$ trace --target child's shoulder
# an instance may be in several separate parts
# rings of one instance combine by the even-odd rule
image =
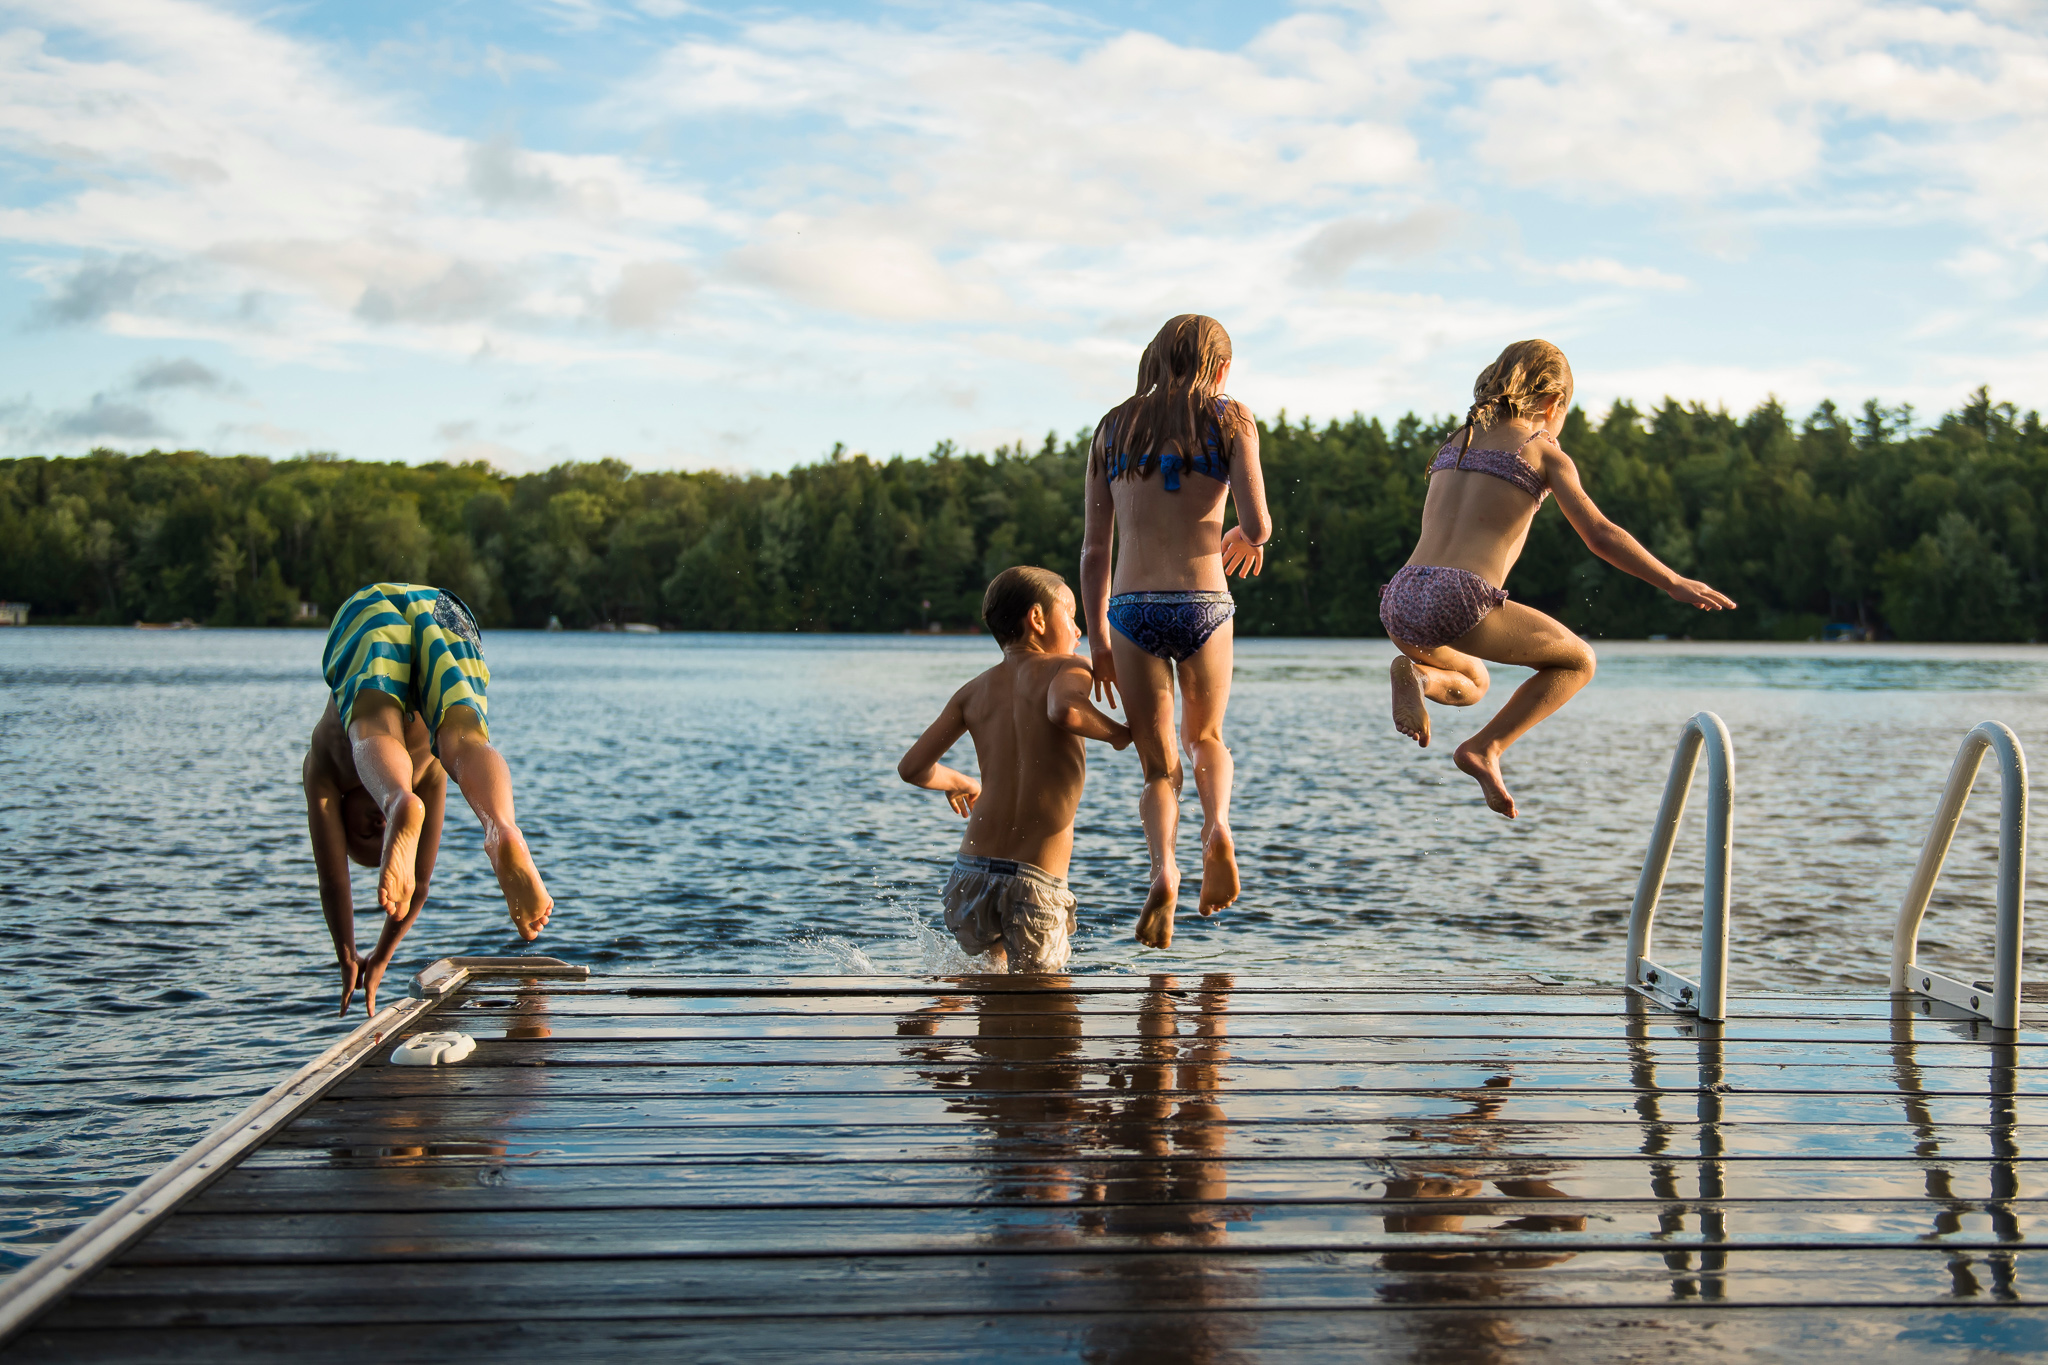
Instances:
[[[1555,435],[1545,430],[1540,430],[1532,436],[1521,452],[1525,460],[1533,464],[1548,465],[1561,462],[1563,467],[1570,467],[1572,462]]]
[[[1012,667],[1035,688],[1047,688],[1062,673],[1071,668],[1092,669],[1089,660],[1077,654],[1032,653],[1007,660],[997,668]]]

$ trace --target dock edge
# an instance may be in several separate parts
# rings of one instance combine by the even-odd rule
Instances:
[[[4,1343],[74,1287],[136,1241],[178,1205],[200,1191],[346,1075],[381,1043],[438,1007],[465,982],[480,975],[587,979],[589,968],[546,956],[458,957],[439,959],[414,977],[407,1000],[387,1006],[227,1122],[222,1123],[111,1206],[0,1284],[0,1345]]]

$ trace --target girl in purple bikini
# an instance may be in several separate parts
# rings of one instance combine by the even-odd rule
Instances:
[[[1231,682],[1233,659],[1229,573],[1250,576],[1260,572],[1271,529],[1260,468],[1257,424],[1247,409],[1222,393],[1230,371],[1231,345],[1223,326],[1207,316],[1181,315],[1167,322],[1141,357],[1137,392],[1103,418],[1090,445],[1080,586],[1097,698],[1114,701],[1119,686],[1145,781],[1139,805],[1154,874],[1135,937],[1150,947],[1170,946],[1180,878],[1175,852],[1183,771],[1174,736],[1175,682],[1179,683],[1183,712],[1179,742],[1191,759],[1203,812],[1201,914],[1210,915],[1237,900],[1240,885],[1228,815],[1234,763],[1220,735]],[[1234,504],[1238,525],[1223,529],[1225,494]]]
[[[1704,583],[1678,576],[1600,512],[1581,485],[1576,469],[1555,438],[1571,408],[1573,380],[1565,355],[1548,341],[1531,340],[1512,343],[1477,378],[1467,422],[1437,453],[1430,466],[1419,541],[1408,562],[1381,591],[1381,620],[1402,654],[1390,667],[1395,727],[1426,747],[1431,736],[1426,700],[1466,707],[1484,698],[1491,684],[1484,660],[1536,669],[1489,722],[1455,750],[1456,766],[1477,780],[1491,810],[1513,819],[1517,808],[1501,777],[1501,753],[1591,681],[1595,655],[1573,631],[1539,611],[1510,601],[1503,585],[1545,497],[1554,492],[1567,521],[1596,556],[1701,610],[1733,609],[1735,602]]]

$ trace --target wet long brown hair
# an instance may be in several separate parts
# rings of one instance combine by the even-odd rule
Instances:
[[[1141,353],[1135,394],[1110,412],[1097,431],[1113,430],[1116,445],[1132,456],[1155,455],[1172,449],[1189,458],[1202,449],[1205,431],[1216,430],[1226,446],[1233,429],[1244,421],[1241,407],[1232,402],[1220,416],[1216,410],[1220,375],[1233,356],[1230,338],[1220,322],[1204,315],[1184,314],[1170,319]],[[1149,477],[1134,457],[1125,467],[1125,477]],[[1100,470],[1096,459],[1091,459],[1090,474]],[[1105,442],[1097,458],[1110,454]]]
[[[1460,458],[1469,449],[1478,424],[1493,425],[1536,415],[1556,396],[1570,400],[1574,387],[1572,372],[1564,353],[1553,344],[1538,338],[1511,343],[1474,381],[1473,403],[1468,412]]]

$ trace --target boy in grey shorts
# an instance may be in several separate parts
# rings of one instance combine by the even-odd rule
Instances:
[[[959,853],[943,892],[946,924],[963,948],[1013,972],[1053,972],[1066,966],[1077,904],[1064,879],[1071,859],[1074,820],[1086,777],[1085,740],[1096,739],[1121,750],[1131,742],[1130,729],[1097,709],[1089,697],[1093,678],[1089,661],[1072,653],[1080,638],[1073,594],[1058,574],[1020,565],[997,575],[985,593],[982,616],[1003,652],[1003,661],[962,686],[899,763],[899,775],[913,785],[941,792],[968,822]],[[963,734],[972,737],[982,781],[943,765],[940,760]]]

